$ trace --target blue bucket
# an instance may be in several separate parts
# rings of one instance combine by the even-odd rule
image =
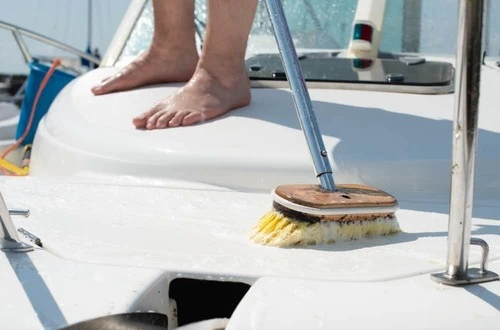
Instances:
[[[33,143],[34,136],[40,120],[48,111],[50,106],[57,95],[69,82],[73,80],[76,76],[70,74],[59,70],[55,70],[40,96],[35,112],[31,128],[28,134],[22,144],[24,145]],[[22,136],[27,126],[35,98],[42,81],[50,68],[49,66],[42,64],[35,60],[29,64],[30,68],[30,72],[27,81],[24,98],[21,107],[21,111],[16,133],[16,140]]]

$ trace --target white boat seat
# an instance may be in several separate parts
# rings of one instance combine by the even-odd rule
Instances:
[[[146,110],[163,98],[175,92],[181,84],[151,86],[129,91],[100,96],[93,96],[89,89],[107,76],[116,72],[118,68],[103,68],[91,72],[72,82],[59,94],[46,117],[41,121],[35,141],[32,156],[32,176],[73,176],[91,178],[114,178],[120,182],[164,184],[180,181],[190,181],[217,187],[258,191],[267,191],[282,183],[297,183],[316,182],[312,164],[297,118],[290,93],[285,89],[252,89],[252,104],[207,124],[169,129],[148,131],[135,129],[131,118]],[[337,181],[370,184],[393,193],[426,192],[447,196],[449,189],[453,102],[453,94],[431,96],[323,89],[311,89],[310,93]],[[478,194],[486,195],[499,187],[500,182],[493,177],[500,163],[497,147],[500,143],[499,127],[500,113],[484,106],[481,110],[477,184],[484,186]],[[483,104],[495,97],[494,87],[482,90]],[[483,80],[499,79],[484,71]],[[488,86],[498,85],[492,82]]]

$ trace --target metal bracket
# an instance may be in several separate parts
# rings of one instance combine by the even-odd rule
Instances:
[[[489,252],[489,247],[486,241],[482,239],[476,238],[471,238],[470,243],[472,245],[479,245],[482,249],[482,258],[480,268],[467,268],[465,275],[450,275],[446,272],[431,274],[431,278],[435,281],[442,284],[454,286],[459,286],[471,284],[475,284],[499,280],[499,275],[493,272],[486,269]]]
[[[10,239],[6,238],[0,238],[0,250],[4,252],[16,252],[21,253],[33,251],[34,249],[32,246],[23,242]],[[8,209],[9,215],[14,215],[18,216],[29,217],[30,211],[26,209]]]
[[[10,210],[7,208],[5,202],[1,193],[0,194],[0,250],[4,252],[17,252],[21,253],[28,252],[34,250],[33,247],[25,243],[20,240],[14,225],[11,218],[11,214],[14,215],[20,215],[26,217],[28,217],[30,213],[29,210],[20,209]]]
[[[26,218],[30,216],[30,210],[26,209],[10,209],[8,210],[10,215],[18,216],[22,216]]]
[[[22,242],[12,241],[4,239],[0,239],[0,250],[4,252],[9,252],[22,253],[29,252],[34,250],[33,246],[30,245]]]

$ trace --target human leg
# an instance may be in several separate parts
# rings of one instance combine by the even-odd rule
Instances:
[[[198,54],[196,49],[194,19],[194,0],[153,0],[154,24],[154,32],[152,42],[149,48],[117,74],[107,78],[99,85],[92,88],[92,92],[97,95],[134,88],[145,85],[159,83],[188,81],[194,73],[198,59]]]
[[[136,127],[151,129],[191,125],[220,116],[231,110],[248,105],[251,99],[250,90],[250,82],[245,67],[244,59],[248,37],[252,24],[258,0],[208,0],[208,22],[206,36],[199,62],[193,75],[187,84],[176,93],[155,105],[152,109],[135,118],[133,122]]]

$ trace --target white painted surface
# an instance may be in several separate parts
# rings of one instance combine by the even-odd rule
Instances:
[[[16,219],[16,224],[37,235],[57,253],[70,260],[122,266],[156,268],[183,274],[194,274],[198,277],[213,277],[254,279],[264,276],[280,276],[341,281],[371,281],[405,277],[442,269],[446,260],[446,241],[448,217],[444,212],[446,205],[402,201],[401,209],[396,213],[403,233],[392,236],[325,246],[283,249],[257,245],[247,238],[258,218],[270,209],[271,199],[269,194],[123,186],[60,183],[30,178],[13,180],[0,177],[4,198],[10,207],[27,207],[33,212],[30,219]],[[475,211],[483,217],[474,219],[473,235],[489,241],[491,261],[500,258],[500,228],[496,225],[500,215],[498,204],[485,207],[478,206]],[[472,248],[471,254],[472,262],[479,262],[479,249]]]
[[[0,281],[8,286],[3,290],[10,299],[7,308],[0,311],[0,325],[15,325],[20,329],[50,328],[53,324],[71,323],[108,314],[141,309],[160,311],[168,308],[166,290],[169,280],[178,276],[215,280],[242,281],[251,284],[261,277],[274,277],[263,286],[259,284],[243,302],[230,329],[305,329],[331,328],[338,325],[358,325],[354,321],[380,324],[381,320],[391,329],[411,319],[407,329],[431,328],[448,317],[451,312],[437,303],[443,301],[473,316],[485,328],[497,326],[500,315],[473,299],[486,300],[499,309],[500,284],[471,288],[478,298],[463,293],[461,289],[449,289],[430,281],[428,275],[417,281],[414,276],[442,270],[446,259],[447,205],[421,201],[401,201],[401,209],[397,215],[404,232],[395,236],[305,248],[282,249],[255,245],[248,240],[248,233],[257,220],[270,206],[270,195],[212,190],[164,188],[77,183],[37,178],[13,178],[1,177],[0,185],[8,207],[27,207],[33,212],[29,219],[14,217],[16,226],[24,228],[41,238],[47,249],[65,259],[58,259],[40,251],[20,256],[0,255]],[[497,202],[485,200],[478,202],[474,211],[482,217],[473,219],[473,236],[488,240],[491,248],[490,261],[494,270],[499,271],[500,247],[499,210]],[[428,317],[419,319],[418,314],[408,318],[408,311],[422,308],[433,311]],[[471,264],[479,262],[479,249],[471,248]],[[469,318],[465,317],[462,329],[470,328]],[[370,317],[358,320],[359,312]],[[380,298],[380,304],[373,303],[374,296]],[[399,312],[386,315],[388,310]]]
[[[208,125],[151,131],[136,130],[130,121],[133,116],[147,109],[179,87],[175,84],[149,87],[136,90],[96,97],[91,95],[90,87],[105,76],[113,73],[116,69],[100,69],[75,81],[65,89],[55,101],[47,117],[41,123],[32,156],[32,175],[37,176],[62,177],[73,176],[96,179],[105,177],[140,183],[167,184],[172,179],[235,189],[269,191],[281,183],[315,182],[311,163],[289,92],[275,89],[254,89],[252,104]],[[314,89],[310,91],[326,145],[331,157],[338,182],[367,183],[398,195],[412,193],[448,197],[451,150],[453,94],[433,96],[353,91]],[[499,70],[485,67],[483,71],[483,82],[481,106],[477,185],[483,187],[476,192],[478,197],[490,197],[499,192],[498,168],[500,164],[498,149],[500,142],[500,112],[496,111],[497,86],[500,82]]]
[[[497,295],[500,290],[500,281],[462,288],[448,287],[432,282],[427,274],[409,279],[374,283],[345,283],[276,278],[263,278],[256,282],[242,301],[231,318],[226,330],[256,330],[301,329],[315,330],[330,329],[385,329],[389,330],[416,329],[498,329],[500,302]],[[493,267],[496,271],[500,271],[500,263],[496,262]]]
[[[2,308],[0,308],[0,329],[56,329],[82,321],[112,314],[141,311],[145,312],[153,309],[167,313],[169,300],[165,298],[168,280],[160,270],[135,267],[116,267],[91,264],[84,262],[78,263],[58,258],[40,249],[33,252],[25,254],[7,253],[0,253],[0,275]]]

